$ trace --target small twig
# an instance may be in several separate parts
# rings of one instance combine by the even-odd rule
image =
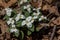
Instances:
[[[50,20],[49,24],[56,18],[54,17]]]
[[[53,29],[53,32],[52,32],[50,40],[53,40],[54,34],[55,36],[56,25],[55,25]]]

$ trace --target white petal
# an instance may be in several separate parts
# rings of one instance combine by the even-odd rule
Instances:
[[[32,27],[32,25],[30,21],[28,24],[26,24],[28,28],[31,27]]]
[[[47,19],[47,17],[44,17],[44,19]]]
[[[34,16],[33,19],[37,19],[38,17],[39,16]]]
[[[10,28],[10,32],[17,32],[18,31],[15,27],[15,30],[13,27],[11,30]]]
[[[11,22],[9,21],[7,21],[8,26]]]
[[[39,21],[43,20],[41,19],[43,18],[39,18]]]
[[[26,21],[31,21],[32,17],[30,16],[26,18]]]
[[[9,18],[9,22],[10,21],[14,18]]]
[[[18,13],[17,16],[19,17],[21,14],[22,13]]]
[[[26,21],[23,21],[21,25],[24,26],[26,23]]]
[[[38,14],[34,12],[33,15],[37,15]]]
[[[5,14],[9,15],[7,16],[11,16],[11,13],[9,12]]]
[[[35,19],[31,20],[31,23],[35,22],[34,21],[34,20]]]
[[[12,26],[13,27],[15,27],[14,23]]]
[[[12,9],[10,8],[5,8],[6,12],[7,15],[10,16],[11,16]]]
[[[33,10],[36,10],[34,7]]]
[[[43,14],[41,17],[42,18],[44,18]]]
[[[11,24],[14,24],[14,20],[13,21],[12,19]]]
[[[20,4],[23,4],[23,1],[20,1]]]
[[[27,5],[27,9],[28,8],[32,5],[28,4],[30,5]]]
[[[19,21],[20,17],[16,17],[15,20],[18,21]]]
[[[20,15],[21,20],[22,19],[25,19],[25,16],[24,15]]]
[[[36,14],[39,15],[41,13],[39,12]]]
[[[30,13],[31,12],[31,8],[29,8],[26,10]]]
[[[24,9],[27,9],[26,5],[25,7],[24,5]]]

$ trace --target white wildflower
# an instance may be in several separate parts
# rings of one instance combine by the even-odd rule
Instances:
[[[28,28],[31,28],[32,27],[32,23],[30,22],[26,24]]]
[[[9,21],[7,21],[8,26],[11,22]]]
[[[14,24],[14,20],[12,18],[8,18],[10,19],[7,21],[8,26],[10,24]]]
[[[32,17],[33,16],[30,16],[26,18],[26,21],[31,21]]]
[[[17,13],[17,17],[14,19],[17,21],[20,19],[25,19],[25,16],[19,13],[18,15]]]
[[[44,19],[48,19],[42,15],[39,19],[39,21],[43,20]]]
[[[41,18],[44,19],[48,19],[42,15]]]
[[[23,27],[26,23],[26,21],[23,21],[22,24]]]
[[[11,24],[14,24],[14,20],[11,20]]]
[[[16,17],[15,19],[17,22],[20,18],[21,17]]]
[[[16,25],[12,24],[12,28],[15,28],[15,26]]]
[[[27,10],[30,14],[31,11],[31,8],[27,8]]]
[[[19,31],[15,28],[11,28],[10,31],[11,32],[17,32]]]
[[[20,15],[20,19],[25,19],[25,16],[24,15]]]
[[[25,21],[22,22],[22,26],[26,25],[28,27],[32,27],[32,23],[25,20]]]
[[[24,6],[24,9],[27,9],[27,6]]]
[[[7,15],[10,16],[11,16],[12,9],[10,8],[5,8],[6,12]]]

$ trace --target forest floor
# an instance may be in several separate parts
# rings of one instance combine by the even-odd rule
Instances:
[[[40,0],[40,2],[39,3],[37,2],[33,3],[35,2],[31,2],[33,6],[38,7],[37,3],[38,4],[40,5],[42,14],[48,18],[49,18],[50,21],[44,22],[42,22],[37,25],[40,30],[37,32],[33,32],[28,38],[25,34],[24,39],[25,40],[60,40],[60,0]],[[7,32],[8,26],[5,22],[3,18],[4,18],[5,13],[4,8],[9,7],[10,7],[17,10],[18,12],[20,5],[19,7],[18,0],[14,0],[13,2],[13,0],[7,1],[5,1],[9,3],[5,3],[4,0],[2,3],[2,0],[0,0],[0,40],[20,40],[20,38],[14,37],[15,36]],[[41,28],[40,26],[41,24]],[[39,1],[39,0],[38,0],[38,1]]]

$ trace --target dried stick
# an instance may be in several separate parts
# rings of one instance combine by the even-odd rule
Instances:
[[[53,39],[55,33],[56,27],[56,24],[53,29],[53,32],[52,32],[50,40],[54,40]]]

